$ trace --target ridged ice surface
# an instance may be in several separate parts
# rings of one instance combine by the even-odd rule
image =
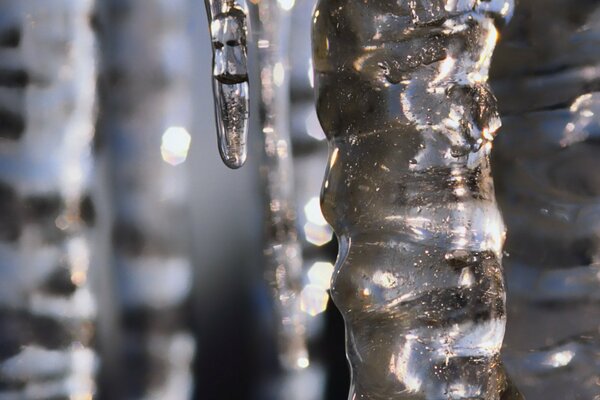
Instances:
[[[600,150],[598,146],[600,134],[600,4],[596,1],[547,1],[523,0],[517,6],[514,18],[504,33],[493,63],[492,82],[498,94],[504,125],[493,157],[500,205],[508,226],[507,250],[510,255],[506,260],[510,323],[507,338],[506,361],[512,374],[528,400],[563,399],[595,399],[600,395],[600,251]]]
[[[118,332],[112,332],[103,366],[104,377],[113,378],[104,389],[106,398],[161,400],[182,400],[190,397],[192,388],[191,364],[194,356],[195,342],[187,324],[186,303],[191,289],[192,265],[189,256],[189,238],[187,208],[187,156],[191,140],[190,132],[193,110],[191,82],[192,70],[192,38],[187,25],[191,6],[187,0],[105,0],[99,6],[98,29],[102,47],[101,103],[102,111],[98,126],[102,145],[98,152],[107,158],[109,181],[110,210],[114,300],[118,309]]]
[[[248,12],[245,0],[205,0],[213,48],[213,92],[214,96],[219,150],[224,163],[231,168],[239,168],[244,164],[247,153],[247,140],[249,109],[249,93],[247,57],[247,28]]]
[[[486,83],[490,60],[498,36],[495,24],[509,17],[513,10],[511,1],[380,1],[320,0],[314,13],[313,52],[318,115],[331,147],[322,197],[323,212],[341,240],[340,253],[333,279],[332,297],[344,316],[347,329],[347,351],[352,370],[351,399],[517,399],[522,397],[508,383],[499,359],[506,323],[505,294],[501,263],[504,226],[495,201],[489,158],[492,138],[500,125],[495,99]]]
[[[290,8],[283,6],[287,3],[274,0],[266,0],[258,3],[251,10],[253,30],[256,36],[260,87],[258,114],[260,127],[264,142],[264,151],[260,171],[264,190],[265,242],[264,254],[267,279],[272,286],[277,328],[280,360],[283,367],[289,369],[302,369],[308,366],[309,362],[305,339],[306,333],[306,314],[301,310],[302,270],[302,250],[295,224],[296,220],[296,210],[294,192],[294,178],[290,139],[289,90],[289,56]]]
[[[89,22],[93,2],[86,0],[51,0],[47,1],[20,0],[0,2],[0,170],[0,400],[91,398],[95,390],[94,371],[97,359],[91,345],[95,329],[96,304],[90,290],[88,279],[90,252],[89,239],[95,220],[94,205],[89,194],[88,175],[92,165],[91,144],[93,133],[96,71],[95,64],[95,42]]]

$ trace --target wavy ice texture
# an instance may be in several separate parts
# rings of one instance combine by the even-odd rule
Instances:
[[[280,360],[283,367],[287,369],[304,369],[310,364],[306,344],[306,314],[301,310],[302,272],[302,250],[295,225],[296,219],[296,210],[294,188],[294,178],[290,140],[289,89],[289,50],[290,10],[293,2],[274,0],[259,1],[251,10],[252,26],[257,38],[258,71],[260,78],[260,92],[258,112],[259,121],[264,140],[264,153],[260,170],[264,188],[265,216],[265,247],[264,251],[267,279],[271,283],[277,318]]]
[[[510,385],[502,367],[499,356],[506,325],[505,294],[501,263],[504,225],[496,204],[489,159],[493,135],[500,125],[495,99],[487,84],[489,63],[498,37],[496,25],[511,17],[512,1],[450,1],[434,0],[357,2],[350,0],[321,0],[316,7],[313,24],[313,56],[318,117],[330,143],[329,163],[322,193],[322,211],[340,239],[340,252],[332,284],[332,297],[345,318],[347,330],[347,351],[353,377],[349,399],[520,399],[520,394]]]
[[[95,392],[94,373],[96,358],[91,342],[95,327],[96,304],[88,284],[89,252],[88,238],[94,224],[94,206],[89,193],[89,173],[92,167],[91,142],[93,135],[96,72],[95,67],[95,40],[89,22],[92,0],[57,0],[43,1],[19,0],[1,2],[0,47],[0,233],[0,361],[0,399],[91,398]]]
[[[491,76],[505,124],[493,155],[499,202],[508,226],[506,270],[511,321],[506,340],[507,366],[528,400],[563,399],[571,398],[594,399],[600,396],[597,379],[600,374],[600,184],[598,172],[600,168],[600,53],[600,3],[589,0],[523,0],[517,6],[514,19],[504,33],[494,59]]]
[[[109,351],[116,359],[105,360],[105,371],[114,378],[105,389],[109,398],[166,400],[190,399],[193,383],[191,365],[195,351],[195,342],[189,330],[186,304],[190,292],[193,272],[189,252],[189,235],[187,211],[187,191],[188,173],[185,162],[191,138],[187,130],[192,127],[192,37],[188,27],[191,5],[187,0],[107,0],[100,3],[98,23],[103,53],[101,86],[102,90],[99,132],[106,147],[110,180],[113,268],[121,336],[111,342]]]
[[[205,0],[210,30],[213,46],[213,86],[219,150],[224,163],[229,167],[235,169],[239,168],[244,164],[247,154],[247,141],[249,110],[249,92],[247,57],[247,29],[248,11],[245,0]]]

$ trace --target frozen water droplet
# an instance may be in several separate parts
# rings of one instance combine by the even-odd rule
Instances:
[[[213,46],[213,89],[215,100],[215,113],[220,154],[226,165],[231,168],[239,168],[245,163],[247,152],[247,138],[249,111],[249,106],[247,58],[247,9],[244,0],[239,0],[235,2],[224,2],[220,0],[206,0]]]
[[[236,84],[225,84],[215,79],[214,86],[214,90],[217,95],[216,99],[217,109],[216,115],[217,123],[217,131],[219,142],[219,148],[222,159],[228,167],[235,169],[240,167],[244,164],[247,154],[247,140],[249,107],[248,86],[247,82]]]

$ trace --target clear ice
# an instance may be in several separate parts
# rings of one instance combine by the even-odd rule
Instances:
[[[205,0],[213,46],[213,90],[215,101],[215,116],[217,124],[218,145],[222,159],[227,166],[234,169],[241,167],[245,162],[247,154],[247,142],[249,107],[249,89],[247,63],[247,28],[248,10],[244,0]]]
[[[287,369],[304,369],[310,364],[306,344],[306,314],[301,310],[302,272],[302,250],[295,224],[296,220],[296,210],[294,190],[294,179],[290,137],[289,92],[289,58],[290,10],[289,4],[278,0],[264,0],[251,8],[252,26],[257,38],[258,67],[260,78],[260,91],[258,117],[264,140],[264,154],[260,171],[263,182],[265,201],[265,248],[264,253],[267,277],[272,286],[278,325],[278,336],[281,365]]]
[[[91,147],[94,132],[96,84],[96,45],[90,22],[93,1],[54,0],[41,2],[32,0],[7,1],[0,2],[0,52],[0,63],[0,246],[0,399],[91,399],[95,392],[95,367],[97,359],[92,343],[96,328],[96,302],[90,286],[90,241],[96,231],[95,204],[91,194],[89,177],[93,162]]]
[[[506,338],[506,364],[517,385],[528,400],[567,399],[595,399],[600,398],[600,209],[600,42],[600,2],[583,0],[522,0],[517,5],[514,18],[504,31],[492,64],[491,81],[497,94],[504,125],[493,152],[494,173],[498,188],[498,200],[508,228],[505,265],[509,298],[509,328]]]
[[[505,228],[496,204],[489,157],[496,130],[501,126],[495,99],[487,83],[489,65],[498,36],[497,27],[512,15],[513,1],[439,0],[385,1],[320,0],[315,10],[313,25],[313,57],[318,116],[331,147],[322,195],[322,211],[338,236],[341,248],[332,283],[332,297],[345,318],[347,331],[347,352],[353,376],[349,399],[375,400],[404,399],[521,399],[519,392],[510,384],[499,359],[506,324],[505,291],[501,262]]]

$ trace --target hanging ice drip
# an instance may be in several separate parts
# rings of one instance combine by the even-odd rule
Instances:
[[[260,77],[260,91],[258,117],[264,140],[264,152],[263,161],[260,169],[265,191],[265,258],[267,278],[272,285],[279,328],[279,343],[281,363],[285,368],[302,369],[307,367],[309,362],[306,344],[306,314],[301,310],[300,295],[302,288],[302,251],[295,225],[294,177],[292,164],[289,125],[289,78],[288,73],[290,13],[294,1],[266,0],[259,2],[251,8],[252,26],[257,38],[258,70]]]
[[[206,5],[213,46],[213,91],[215,99],[215,116],[217,124],[218,143],[221,156],[226,165],[234,169],[242,166],[246,160],[247,150],[247,139],[249,108],[247,57],[247,27],[248,11],[244,0],[206,0]]]
[[[495,202],[489,159],[493,135],[500,125],[495,99],[487,84],[488,68],[498,35],[495,23],[507,19],[512,13],[512,1],[458,1],[424,0],[397,2],[321,0],[314,13],[313,52],[318,115],[331,147],[322,196],[323,213],[340,238],[340,252],[332,285],[332,296],[345,318],[347,329],[347,351],[352,370],[351,399],[504,399],[521,397],[508,384],[499,356],[506,325],[505,294],[501,263],[504,226]]]
[[[493,62],[492,77],[505,123],[493,157],[500,205],[508,226],[506,269],[511,322],[507,337],[507,364],[528,400],[564,399],[571,398],[591,399],[600,398],[598,379],[600,375],[600,151],[598,147],[600,133],[600,2],[591,0],[523,0],[518,3],[513,20],[503,35]]]
[[[65,0],[46,1],[17,0],[1,2],[0,34],[0,166],[0,399],[91,399],[95,393],[94,373],[96,358],[90,344],[95,331],[96,304],[90,289],[89,274],[90,250],[89,241],[95,221],[94,203],[89,192],[89,175],[92,167],[91,144],[93,133],[96,73],[94,36],[89,22],[93,2]]]

